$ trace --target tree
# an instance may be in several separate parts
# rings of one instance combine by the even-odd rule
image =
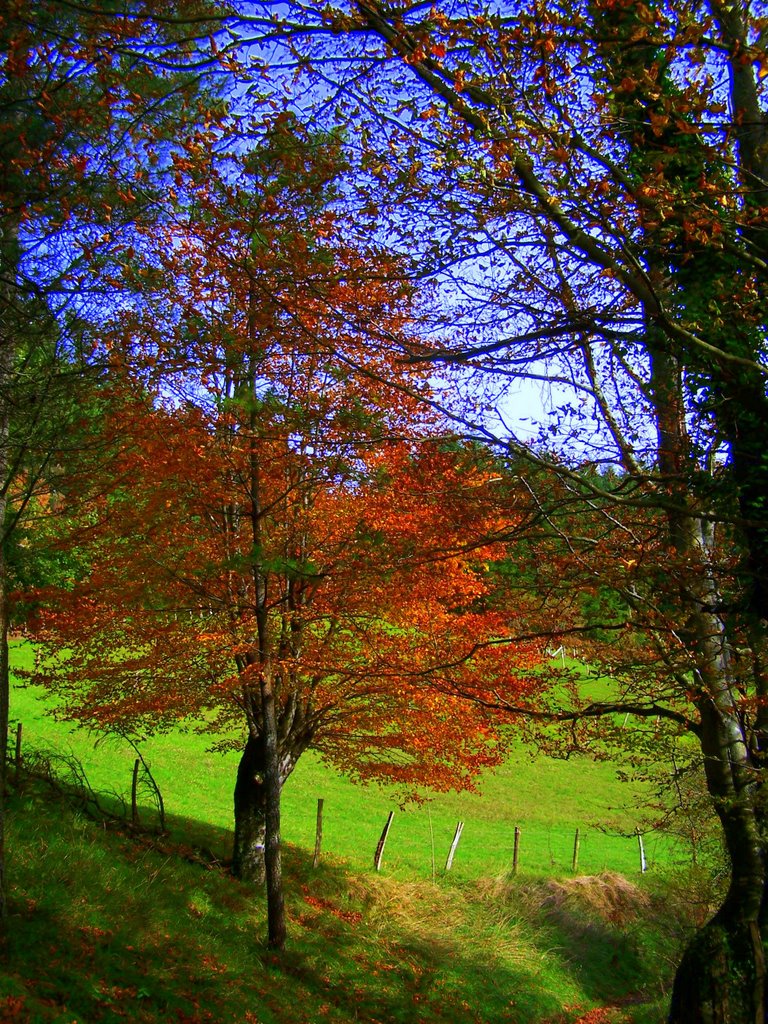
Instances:
[[[513,687],[507,652],[488,644],[505,626],[501,615],[468,610],[484,591],[478,561],[489,557],[483,549],[464,550],[468,518],[475,536],[487,487],[485,475],[462,462],[440,439],[365,438],[356,423],[352,441],[342,413],[353,395],[346,385],[331,409],[326,381],[321,425],[299,398],[299,381],[289,395],[233,405],[214,423],[194,408],[166,411],[138,401],[109,425],[119,450],[104,497],[88,509],[79,544],[91,569],[85,579],[65,591],[50,587],[34,637],[48,656],[38,675],[61,697],[62,711],[74,720],[143,733],[203,717],[208,730],[223,737],[217,746],[243,750],[235,788],[234,872],[241,878],[262,878],[270,841],[279,841],[279,826],[268,817],[299,757],[310,745],[362,780],[391,780],[412,794],[417,786],[462,787],[503,754],[503,742],[485,711],[446,692],[456,687]],[[270,942],[277,947],[284,939],[278,911],[270,918]],[[275,751],[268,750],[265,706],[271,698]],[[520,650],[521,689],[535,647]],[[443,679],[445,695],[424,683]],[[274,771],[277,794],[268,789]]]
[[[690,946],[677,975],[671,1021],[763,1019],[766,995],[761,933],[766,915],[766,837],[763,797],[765,728],[765,429],[765,186],[768,181],[762,7],[743,3],[638,3],[612,0],[554,6],[533,2],[492,9],[478,4],[388,4],[358,0],[317,12],[300,4],[286,5],[275,20],[302,69],[337,83],[339,110],[358,124],[359,162],[390,236],[413,253],[414,267],[442,284],[433,322],[446,325],[443,342],[410,347],[412,358],[455,363],[498,384],[500,422],[513,418],[503,394],[507,382],[545,381],[553,394],[550,418],[532,443],[493,429],[489,418],[474,423],[474,433],[528,461],[532,523],[548,523],[546,538],[570,587],[594,594],[597,583],[608,588],[629,611],[621,625],[633,635],[616,701],[547,711],[565,721],[582,723],[624,710],[644,718],[658,717],[695,735],[732,864],[731,885],[723,907]],[[616,470],[600,484],[577,470],[579,461]],[[634,676],[629,664],[646,658],[652,666]]]
[[[0,152],[3,167],[0,204],[0,920],[6,912],[2,832],[9,697],[8,676],[8,626],[11,616],[8,553],[16,544],[15,530],[24,527],[26,511],[48,485],[45,474],[66,452],[72,411],[90,388],[98,352],[83,348],[84,325],[103,299],[104,271],[137,219],[149,219],[158,194],[152,190],[150,168],[159,151],[166,155],[180,124],[191,115],[202,93],[201,81],[221,64],[206,51],[208,36],[217,23],[213,6],[195,2],[176,4],[171,16],[164,5],[145,3],[81,7],[52,0],[11,0],[0,15]],[[214,107],[210,90],[202,108]],[[168,132],[169,116],[177,128]]]
[[[372,329],[385,338],[408,329],[409,289],[395,286],[396,268],[379,252],[373,266],[343,243],[331,207],[338,162],[331,139],[316,140],[290,118],[279,116],[268,125],[260,148],[227,155],[220,177],[209,160],[202,176],[195,160],[179,171],[177,212],[159,246],[155,270],[165,288],[114,324],[108,338],[125,371],[115,369],[101,449],[114,452],[108,473],[97,467],[93,503],[76,502],[76,540],[91,571],[68,591],[52,590],[35,636],[49,657],[39,674],[62,698],[65,714],[109,728],[148,730],[202,717],[225,745],[242,749],[235,790],[234,873],[246,879],[266,877],[270,944],[279,949],[285,940],[280,857],[280,789],[309,745],[363,779],[390,779],[412,793],[419,784],[442,788],[470,785],[478,770],[502,757],[503,741],[484,710],[450,694],[451,686],[524,687],[537,647],[521,644],[516,671],[494,641],[507,622],[500,614],[474,607],[484,592],[483,572],[497,526],[488,473],[470,450],[458,450],[412,392],[426,393],[425,372],[398,367],[372,341]]]

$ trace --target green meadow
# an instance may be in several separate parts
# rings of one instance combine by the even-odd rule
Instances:
[[[283,838],[289,843],[311,851],[314,847],[318,797],[323,799],[323,853],[343,858],[358,869],[371,867],[376,845],[390,810],[396,812],[384,852],[383,871],[432,878],[442,873],[458,821],[465,825],[453,862],[453,874],[465,879],[495,876],[512,866],[515,827],[520,828],[519,871],[547,876],[571,871],[576,829],[579,833],[578,871],[592,873],[608,870],[633,875],[640,869],[638,840],[631,833],[648,818],[643,809],[644,787],[619,780],[614,763],[580,756],[561,761],[541,755],[520,740],[510,761],[480,780],[477,793],[426,794],[426,802],[400,805],[400,794],[385,787],[355,783],[328,766],[312,751],[305,754],[286,784],[283,797]],[[140,748],[162,793],[168,815],[223,829],[232,825],[232,797],[238,754],[210,752],[212,739],[189,730],[147,738]],[[23,748],[38,748],[72,756],[80,762],[94,790],[128,799],[135,753],[127,742],[60,722],[50,713],[56,708],[39,688],[16,684],[12,696],[11,722],[23,722]],[[686,853],[675,849],[668,836],[651,833],[644,837],[645,856],[650,870]],[[30,665],[31,649],[23,643],[15,646],[12,659],[20,668]],[[153,810],[144,808],[144,820],[153,821]]]
[[[360,870],[329,856],[314,870],[308,850],[288,845],[284,872],[290,937],[280,956],[266,949],[263,892],[232,879],[221,867],[194,859],[188,846],[103,827],[29,782],[9,796],[8,871],[11,886],[10,927],[0,979],[0,1021],[24,1024],[115,1024],[122,1021],[164,1024],[314,1024],[319,1021],[377,1024],[578,1024],[652,1024],[663,1019],[672,965],[692,921],[689,901],[666,884],[637,885],[618,875],[585,876],[568,880],[500,877],[473,881],[411,880]],[[185,821],[175,820],[180,835],[189,835]]]
[[[656,1024],[663,1021],[673,969],[687,935],[706,912],[714,892],[710,872],[681,867],[687,851],[674,848],[666,836],[645,835],[649,872],[641,876],[634,827],[643,817],[643,787],[619,781],[611,763],[583,758],[558,761],[536,756],[521,742],[507,765],[483,779],[477,793],[443,795],[400,809],[391,790],[354,784],[310,754],[304,757],[284,790],[284,865],[289,926],[288,949],[279,955],[267,950],[263,892],[232,879],[225,869],[231,838],[231,798],[237,756],[208,752],[209,739],[190,731],[149,738],[141,749],[164,796],[169,832],[159,836],[152,802],[140,805],[142,831],[84,813],[82,806],[27,776],[9,792],[7,859],[11,914],[0,986],[0,1022],[55,1024],[128,1021],[188,1024],[307,1024],[324,1021],[376,1024]],[[47,750],[64,772],[73,760],[82,765],[91,785],[111,807],[128,804],[135,752],[122,740],[100,737],[57,720],[45,693],[17,681],[12,694],[12,719],[23,723],[23,754]],[[390,809],[395,815],[380,874],[373,870],[373,851]],[[312,865],[318,796],[324,800],[323,852],[318,868]],[[443,871],[447,851],[458,820],[465,826],[450,875]],[[515,825],[521,829],[519,872],[510,874]],[[14,646],[15,667],[29,665],[30,647]],[[581,836],[578,872],[571,871],[575,828]]]

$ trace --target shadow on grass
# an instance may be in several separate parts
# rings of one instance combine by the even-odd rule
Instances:
[[[470,889],[398,882],[349,872],[340,862],[325,861],[314,871],[308,853],[288,846],[284,858],[290,930],[289,948],[280,955],[266,949],[263,892],[233,880],[222,865],[206,863],[196,852],[201,846],[222,862],[229,853],[230,831],[187,819],[169,818],[170,835],[154,842],[98,825],[39,787],[10,796],[8,841],[11,913],[5,972],[0,979],[0,1020],[27,1022],[140,1022],[302,1024],[318,1021],[441,1024],[458,1020],[488,1024],[575,1018],[562,1012],[564,1004],[605,996],[597,981],[615,937],[585,931],[566,918],[550,924],[535,941],[487,912],[487,902]],[[596,942],[601,966],[584,982],[580,946],[587,957]],[[565,955],[542,952],[541,946],[552,941],[553,927],[562,935]]]
[[[665,1014],[657,1006],[665,1003],[673,973],[672,964],[677,944],[669,935],[666,918],[675,911],[660,906],[647,890],[614,873],[607,872],[600,875],[542,881],[528,886],[527,899],[537,904],[537,942],[551,942],[550,950],[560,959],[563,969],[577,979],[586,1000],[605,1007],[629,1007],[652,1002],[659,1022]],[[639,1019],[648,1020],[638,1008]]]

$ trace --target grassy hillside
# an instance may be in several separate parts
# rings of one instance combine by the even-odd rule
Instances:
[[[364,868],[371,864],[376,844],[389,810],[397,810],[383,862],[386,872],[428,878],[432,875],[433,851],[437,873],[441,873],[457,820],[466,822],[452,872],[460,879],[487,877],[505,871],[511,862],[515,826],[521,827],[520,864],[521,872],[548,875],[570,871],[575,829],[581,830],[579,871],[592,873],[607,870],[636,875],[639,869],[637,842],[618,833],[631,834],[642,817],[643,787],[618,781],[614,765],[582,757],[563,762],[540,756],[521,743],[510,762],[482,780],[479,793],[438,795],[426,805],[397,809],[397,794],[384,788],[358,786],[324,765],[312,752],[304,756],[284,789],[283,834],[288,841],[309,850],[313,847],[317,798],[324,798],[324,851]],[[180,732],[151,738],[142,747],[171,814],[228,829],[232,820],[232,793],[238,755],[209,753],[210,738]],[[12,698],[11,720],[23,722],[24,748],[50,748],[73,754],[83,765],[95,790],[129,793],[134,753],[123,741],[102,738],[54,721],[41,691],[16,686]],[[666,836],[646,836],[646,853],[651,867],[669,862],[673,852]],[[12,654],[17,665],[30,661],[30,647],[19,643]],[[226,855],[226,837],[220,854]]]
[[[672,969],[687,931],[706,908],[692,901],[690,884],[675,883],[659,869],[672,858],[662,838],[646,840],[653,870],[640,877],[636,841],[600,831],[605,825],[631,832],[639,818],[642,789],[619,782],[612,765],[583,759],[560,762],[534,757],[522,744],[507,766],[483,780],[480,793],[441,795],[425,806],[398,810],[380,875],[371,870],[373,850],[395,794],[354,784],[305,755],[284,794],[285,864],[290,936],[288,952],[278,957],[266,950],[262,892],[231,880],[224,867],[231,843],[231,798],[237,755],[211,754],[206,737],[181,732],[150,739],[142,749],[165,796],[171,833],[161,839],[97,824],[30,780],[11,795],[8,838],[12,912],[5,973],[0,976],[0,1021],[49,1024],[131,1021],[146,1022],[288,1024],[321,1021],[517,1024],[646,1024],[662,1021]],[[12,695],[12,719],[23,722],[24,750],[55,749],[82,762],[94,789],[127,797],[135,753],[123,742],[98,738],[54,720],[43,693],[17,685]],[[318,869],[311,866],[317,796],[325,800],[324,854]],[[451,875],[441,870],[458,819],[466,826]],[[514,879],[508,874],[515,824],[522,828],[521,869]],[[575,827],[582,835],[579,873],[570,872]],[[29,658],[29,647],[15,646],[16,665]],[[144,805],[142,823],[152,825],[155,811]]]
[[[262,945],[265,928],[262,893],[231,879],[220,867],[194,862],[191,849],[104,828],[70,809],[69,804],[29,784],[9,801],[9,875],[12,880],[10,934],[0,986],[0,1020],[36,1024],[84,1024],[125,1021],[194,1024],[306,1024],[317,1021],[440,1024],[461,1020],[478,1024],[572,1024],[577,1021],[647,1024],[662,1019],[670,969],[688,907],[667,889],[661,896],[614,875],[556,881],[525,879],[435,884],[355,872],[330,857],[313,872],[307,852],[289,846],[286,859],[290,936],[288,952],[277,957]],[[178,834],[189,834],[187,824],[177,820]]]

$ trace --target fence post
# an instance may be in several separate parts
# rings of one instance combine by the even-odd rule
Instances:
[[[138,776],[140,763],[140,759],[136,757],[133,768],[131,795],[131,820],[133,825],[137,824],[138,820],[137,789],[138,787]]]
[[[394,816],[394,812],[390,811],[387,820],[376,848],[374,860],[374,865],[376,872],[380,871],[381,863],[386,842]]]
[[[317,803],[316,835],[313,859],[313,868],[317,868],[319,863],[322,839],[323,821],[323,808],[324,802],[323,798],[318,798]]]
[[[580,832],[579,828],[576,828],[574,842],[572,864],[572,870],[575,874],[578,868],[578,864],[580,845]]]
[[[515,825],[514,834],[513,861],[512,866],[512,872],[514,876],[517,873],[519,861],[519,852],[521,829]]]
[[[464,822],[460,820],[457,824],[454,836],[449,850],[444,869],[446,873],[451,869],[455,853],[464,828]]]
[[[19,721],[16,728],[15,757],[15,767],[17,778],[21,770],[22,754],[22,723]]]
[[[431,874],[432,882],[434,883],[436,879],[436,870],[435,847],[433,823],[432,822],[430,805],[427,805],[428,819],[430,833],[431,849]]]
[[[636,831],[638,841],[640,861],[640,869],[641,873],[645,873],[647,869],[647,865],[644,848],[643,837],[638,827]]]

